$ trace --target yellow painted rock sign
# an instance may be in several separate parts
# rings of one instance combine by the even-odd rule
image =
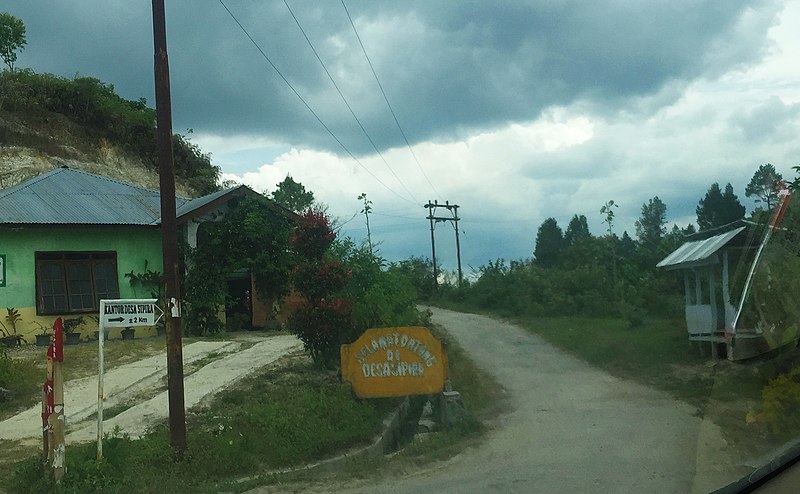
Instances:
[[[389,397],[439,393],[443,390],[447,369],[447,355],[442,343],[425,327],[398,327],[392,328],[368,329],[355,343],[341,346],[341,365],[343,379],[351,383],[356,395],[361,398]]]

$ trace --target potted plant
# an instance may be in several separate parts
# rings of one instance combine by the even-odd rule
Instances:
[[[83,324],[83,316],[75,318],[65,319],[63,321],[63,328],[65,335],[65,344],[70,345],[74,345],[79,343],[81,334],[82,333],[74,331]]]
[[[0,323],[0,344],[7,348],[12,348],[18,346],[20,342],[20,337],[17,335],[13,335],[3,323]]]
[[[121,331],[121,335],[123,340],[134,340],[135,328],[131,327],[127,327]]]
[[[40,332],[35,335],[35,342],[36,346],[49,346],[50,342],[50,329],[46,327],[37,321],[32,321],[31,324],[35,325],[39,328]]]
[[[22,337],[17,334],[16,324],[21,318],[18,312],[15,308],[7,308],[7,314],[5,319],[8,323],[8,326],[0,322],[0,343],[8,348],[12,348],[18,346],[22,343]]]
[[[98,317],[91,315],[87,317],[95,322],[93,323],[96,324],[98,329],[93,332],[93,340],[91,341],[97,341],[99,338],[99,323],[100,321]],[[104,340],[108,341],[109,339],[109,329],[105,329],[104,332]]]

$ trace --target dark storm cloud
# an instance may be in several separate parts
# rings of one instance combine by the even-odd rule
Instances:
[[[450,139],[512,121],[534,120],[546,107],[584,100],[612,109],[630,100],[656,94],[667,84],[715,74],[758,59],[765,48],[765,29],[742,29],[743,19],[759,10],[771,19],[780,3],[725,0],[649,2],[526,1],[512,2],[359,2],[352,0],[346,3],[398,116],[412,141]],[[217,1],[175,1],[167,4],[175,129],[227,135],[256,133],[293,145],[307,145],[342,152],[261,56]],[[51,2],[25,1],[8,9],[24,21],[28,29],[28,44],[17,65],[62,75],[91,75],[113,84],[126,97],[152,99],[152,23],[149,2],[82,0]],[[282,2],[225,1],[294,87],[354,152],[371,152],[371,147],[338,97]],[[289,2],[354,109],[380,148],[402,144],[339,2],[309,3]]]

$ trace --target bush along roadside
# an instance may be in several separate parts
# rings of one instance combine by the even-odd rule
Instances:
[[[383,419],[397,402],[387,400],[354,400],[348,387],[339,383],[334,373],[320,371],[304,356],[285,359],[282,368],[265,369],[217,396],[207,408],[190,413],[187,424],[189,449],[183,459],[176,461],[170,448],[166,423],[156,426],[142,438],[135,440],[117,431],[109,435],[104,444],[104,460],[97,463],[95,444],[73,445],[67,451],[67,473],[61,485],[55,486],[38,455],[17,463],[7,488],[10,493],[37,493],[150,492],[156,484],[160,493],[217,492],[236,477],[314,462],[350,448],[368,444],[381,428]]]
[[[22,407],[30,405],[32,391],[36,391],[43,372],[37,368],[33,362],[29,361],[12,359],[4,346],[0,344],[0,418],[9,415]]]
[[[337,365],[340,345],[354,342],[367,328],[418,326],[421,322],[420,315],[414,306],[421,295],[412,282],[413,278],[406,272],[398,269],[364,246],[358,248],[350,238],[337,239],[328,218],[321,211],[309,210],[293,232],[291,244],[298,261],[293,271],[293,285],[303,300],[288,322],[289,329],[302,340],[306,349],[321,367],[332,369]]]

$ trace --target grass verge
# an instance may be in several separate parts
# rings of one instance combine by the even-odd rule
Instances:
[[[800,436],[796,428],[777,429],[768,422],[748,420],[748,415],[761,404],[764,391],[777,376],[800,364],[800,358],[795,351],[776,352],[742,362],[732,362],[725,360],[711,361],[710,347],[688,342],[683,322],[657,319],[646,320],[641,327],[631,328],[626,321],[613,319],[552,318],[537,318],[519,321],[525,328],[543,337],[550,342],[617,376],[636,381],[664,390],[697,408],[697,415],[709,419],[719,427],[726,441],[733,446],[741,457],[750,459],[768,455],[787,442]],[[777,412],[781,419],[796,412],[788,408]]]
[[[335,452],[370,441],[381,427],[383,417],[393,403],[360,401],[352,398],[349,387],[338,383],[335,375],[318,372],[304,355],[282,361],[280,368],[268,367],[217,396],[208,407],[190,413],[187,422],[189,448],[184,458],[178,462],[173,458],[166,425],[160,424],[138,441],[117,433],[108,438],[104,445],[105,459],[99,463],[94,460],[95,448],[90,444],[71,447],[67,456],[68,471],[61,486],[55,487],[37,457],[30,458],[17,464],[8,487],[9,492],[37,493],[42,492],[150,492],[155,485],[161,493],[214,492],[225,489],[232,478],[256,473],[265,469],[281,468],[321,459]]]
[[[689,346],[686,334],[682,329],[680,321],[656,319],[647,320],[639,327],[631,328],[629,323],[621,319],[599,319],[568,317],[554,318],[534,318],[520,319],[516,322],[529,331],[539,335],[549,342],[577,356],[591,364],[606,370],[615,375],[636,380],[664,389],[679,398],[696,406],[703,406],[713,386],[713,375],[706,366],[710,359]]]

